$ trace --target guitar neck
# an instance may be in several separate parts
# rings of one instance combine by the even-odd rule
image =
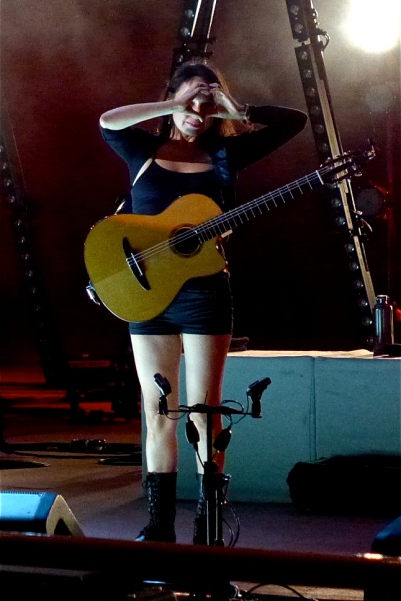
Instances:
[[[319,188],[325,184],[322,176],[331,169],[323,168],[293,182],[249,202],[211,219],[204,223],[194,228],[194,231],[201,242],[220,236],[261,215],[303,194]]]

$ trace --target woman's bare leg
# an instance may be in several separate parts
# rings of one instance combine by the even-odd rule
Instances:
[[[147,468],[149,472],[170,473],[177,471],[178,458],[177,443],[177,426],[176,415],[172,420],[168,416],[158,415],[160,392],[154,381],[154,375],[159,372],[170,384],[172,391],[168,398],[168,405],[170,409],[177,409],[179,402],[179,372],[182,350],[182,341],[180,335],[132,335],[131,338],[135,363],[143,397],[144,409],[147,429],[146,444],[146,456]]]
[[[215,406],[221,404],[225,365],[232,335],[204,335],[184,334],[183,339],[186,373],[186,379],[187,401],[189,405],[206,403]],[[199,451],[202,463],[207,459],[207,431],[205,414],[192,413],[191,417],[195,423],[200,434]],[[221,416],[213,416],[213,441],[222,428]],[[224,453],[219,453],[214,458],[219,467],[219,471],[223,471],[224,461]],[[198,459],[198,470],[200,474],[204,471]]]

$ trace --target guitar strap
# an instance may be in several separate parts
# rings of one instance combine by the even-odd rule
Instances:
[[[100,305],[101,303],[91,280],[89,280],[88,284],[85,289],[88,296],[90,300],[94,302],[95,304]],[[132,184],[132,188],[142,174],[143,174],[153,161],[153,156],[144,163],[138,172]],[[122,210],[128,200],[122,196],[122,200],[114,214],[118,214]]]
[[[151,157],[144,163],[138,172],[132,184],[132,188],[133,187],[139,178],[146,170],[149,167],[153,160],[153,157]]]

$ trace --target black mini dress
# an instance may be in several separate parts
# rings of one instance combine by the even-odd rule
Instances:
[[[189,279],[182,287],[170,305],[160,314],[151,320],[140,322],[131,322],[128,327],[131,334],[159,335],[164,334],[182,334],[180,333],[215,335],[232,333],[233,319],[233,306],[228,271],[225,269],[217,274]],[[132,212],[138,214],[155,215],[160,213],[181,196],[194,193],[204,195],[215,200],[219,198],[220,190],[214,170],[192,173],[180,173],[163,168],[155,160],[150,165],[137,181],[132,191]],[[183,223],[186,215],[182,215]]]

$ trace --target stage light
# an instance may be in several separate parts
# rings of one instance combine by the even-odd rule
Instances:
[[[297,49],[297,54],[299,61],[305,61],[310,60],[309,53],[307,50],[303,49],[305,47],[301,47]]]
[[[371,318],[366,316],[365,316],[362,321],[362,325],[365,327],[370,327],[372,324],[373,323]]]
[[[314,127],[314,131],[318,134],[320,135],[324,133],[325,133],[325,128],[323,124],[319,123]]]
[[[308,38],[307,24],[306,24],[304,11],[302,6],[299,2],[295,2],[292,0],[287,0],[287,8],[289,16],[293,37],[300,42],[305,42]]]
[[[184,40],[190,39],[194,34],[195,29],[201,3],[197,0],[193,0],[188,3],[193,5],[184,10],[184,17],[181,24],[179,32],[180,37]]]
[[[310,109],[311,114],[314,116],[320,115],[322,111],[321,112],[321,108],[317,105],[312,105]]]
[[[376,53],[385,52],[395,48],[400,41],[400,33],[401,5],[399,0],[382,0],[379,2],[376,0],[353,0],[351,4],[346,24],[346,30],[348,37],[353,44],[368,52]]]
[[[310,87],[306,89],[306,95],[310,98],[318,97],[317,96],[318,94],[316,88]]]
[[[305,69],[302,73],[302,77],[306,79],[312,79],[313,77],[313,73],[311,69]]]
[[[294,31],[297,35],[299,40],[300,39],[307,39],[307,37],[305,33],[305,29],[303,25],[299,23],[298,23],[294,25]]]
[[[359,271],[360,268],[359,263],[358,263],[354,261],[350,263],[349,264],[349,268],[350,270],[356,272],[354,271]]]

